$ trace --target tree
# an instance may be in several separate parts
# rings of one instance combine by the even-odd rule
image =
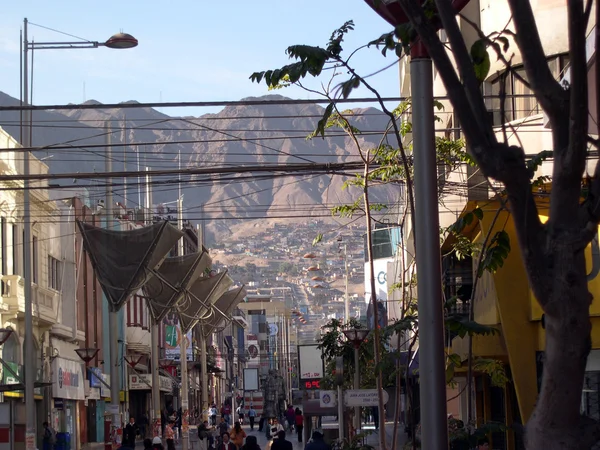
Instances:
[[[462,37],[451,0],[435,0],[437,11],[433,14],[414,0],[399,0],[413,30],[427,49],[444,84],[473,156],[484,175],[503,184],[508,199],[531,288],[545,315],[546,342],[543,380],[535,410],[526,427],[527,449],[576,449],[589,448],[600,439],[600,424],[580,414],[580,406],[586,362],[591,348],[591,326],[589,307],[592,299],[587,284],[584,250],[597,234],[600,217],[600,164],[587,182],[587,192],[582,197],[582,185],[590,141],[597,149],[600,143],[588,136],[588,88],[585,34],[592,7],[592,1],[567,0],[571,82],[566,87],[554,79],[548,66],[530,2],[523,0],[508,0],[514,26],[513,36],[521,53],[529,85],[541,107],[547,115],[551,124],[554,162],[548,222],[541,222],[532,191],[532,173],[526,162],[524,148],[498,140],[488,116],[480,86],[480,61],[474,61]],[[500,58],[504,58],[501,44],[506,36],[482,36],[479,46],[491,48]],[[444,26],[456,65],[456,69],[432,22],[438,18]],[[600,35],[596,29],[596,49],[600,41]],[[596,25],[600,14],[600,8],[596,8]],[[598,93],[599,82],[597,78],[594,82]]]

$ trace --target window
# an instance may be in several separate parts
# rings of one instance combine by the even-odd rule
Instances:
[[[18,245],[17,238],[18,234],[17,229],[17,225],[13,223],[12,227],[12,275],[19,275],[18,258]]]
[[[52,256],[48,256],[48,287],[57,291],[61,291],[62,279],[62,262]]]
[[[38,260],[39,262],[38,253],[38,240],[36,236],[32,236],[32,262],[31,260],[32,281],[33,283],[38,284]]]
[[[527,83],[527,75],[523,66],[514,66],[512,72],[506,72],[495,78],[491,82],[484,85],[484,95],[488,96],[487,103],[493,118],[493,124],[497,126],[514,120],[523,119],[542,112],[531,90],[520,80],[522,79]],[[565,70],[568,63],[568,55],[565,54],[552,57],[548,59],[548,64],[552,74],[557,80],[561,78]],[[504,106],[504,118],[501,117],[501,109],[500,94],[502,85],[504,88],[505,97]]]

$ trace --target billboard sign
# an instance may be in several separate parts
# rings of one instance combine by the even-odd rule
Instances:
[[[244,368],[244,377],[243,381],[244,387],[244,391],[259,391],[259,377],[258,368]]]
[[[175,314],[170,314],[163,320],[165,343],[164,341],[165,354],[165,358],[174,361],[180,361],[181,353],[180,347],[182,342],[182,333],[178,319]],[[190,331],[185,335],[184,340],[186,347],[187,360],[192,362],[193,358],[192,337],[192,332]]]
[[[300,374],[301,385],[302,387],[302,381],[319,380],[324,377],[324,365],[321,348],[320,350],[317,344],[312,345],[298,345],[298,354]]]

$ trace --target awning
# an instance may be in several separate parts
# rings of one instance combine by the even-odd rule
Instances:
[[[155,273],[155,276],[146,283],[143,289],[145,295],[148,299],[148,306],[155,321],[159,323],[184,295],[186,289],[197,280],[210,265],[212,261],[204,249],[201,253],[194,253],[182,256],[166,258],[162,264]]]
[[[153,271],[158,269],[170,250],[184,234],[166,221],[156,223],[152,225],[128,231],[119,231],[96,227],[78,220],[76,221],[83,239],[83,245],[88,254],[97,277],[107,298],[112,311],[118,311],[129,297],[133,293],[140,289],[153,275]]]
[[[17,383],[15,384],[0,384],[0,392],[24,391],[25,389],[24,385],[21,383]],[[51,387],[53,383],[49,382],[35,382],[34,384],[34,388],[40,388]]]
[[[200,278],[187,290],[183,304],[179,309],[179,316],[182,332],[186,333],[191,329],[210,312],[213,304],[226,292],[227,292],[233,283],[233,281],[227,274],[227,270],[212,277]],[[218,312],[213,312],[213,314],[218,314]]]
[[[222,315],[216,311],[211,317],[202,322],[202,332],[205,337],[209,336],[225,318],[222,316],[230,317],[232,312],[243,299],[246,295],[246,291],[244,286],[230,290],[222,295],[214,304],[215,308],[216,309],[223,313]]]

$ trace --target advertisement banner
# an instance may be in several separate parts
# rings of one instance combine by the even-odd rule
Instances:
[[[165,358],[174,361],[180,361],[181,353],[180,347],[182,342],[182,334],[179,322],[179,320],[176,315],[170,314],[163,320],[165,341],[164,343],[165,351]],[[192,362],[193,358],[192,337],[192,332],[190,331],[185,336],[184,342],[186,349],[187,360]]]
[[[324,365],[322,357],[322,350],[316,345],[300,345],[298,348],[298,352],[300,371],[300,380],[320,380],[324,375]]]
[[[81,363],[61,358],[56,358],[53,362],[53,397],[58,398],[74,400],[85,400],[85,395],[84,378]]]

